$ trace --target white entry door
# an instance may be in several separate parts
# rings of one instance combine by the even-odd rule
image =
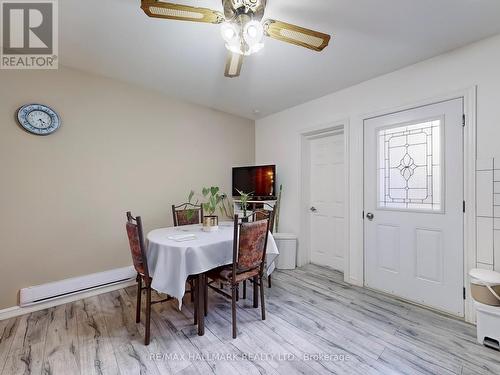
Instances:
[[[464,316],[463,285],[463,120],[463,98],[378,117],[365,121],[365,141],[364,194],[365,216],[364,222],[365,246],[365,282],[367,286],[459,316]]]
[[[311,263],[328,266],[341,271],[344,270],[345,231],[344,216],[345,179],[344,174],[344,134],[342,132],[309,139],[310,153],[310,202],[309,209],[310,221]]]

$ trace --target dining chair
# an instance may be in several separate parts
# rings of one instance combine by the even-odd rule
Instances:
[[[136,317],[136,323],[140,323],[141,319],[141,303],[142,291],[146,290],[146,311],[145,334],[145,345],[149,345],[150,341],[150,331],[151,309],[152,305],[155,304],[171,300],[170,296],[164,299],[156,301],[151,301],[151,294],[152,290],[151,286],[152,280],[149,273],[143,231],[141,216],[133,217],[130,211],[125,214],[127,218],[126,228],[134,267],[137,273],[136,282],[137,280],[137,294]]]
[[[202,223],[203,219],[203,206],[190,203],[184,203],[177,206],[176,205],[172,205],[173,222],[175,227],[180,226],[198,224]]]
[[[260,287],[261,309],[262,320],[265,320],[265,303],[263,283],[264,267],[267,246],[267,242],[270,222],[269,218],[262,220],[255,220],[255,213],[250,215],[254,220],[240,223],[237,214],[234,218],[233,263],[230,265],[217,268],[207,273],[207,278],[213,281],[207,281],[209,287],[213,290],[231,299],[232,315],[232,337],[236,339],[237,335],[236,306],[238,289],[239,284],[250,279],[253,280],[253,307],[258,308],[259,289]],[[211,284],[220,284],[230,285],[231,295]]]
[[[198,224],[202,223],[203,219],[203,206],[190,203],[184,203],[177,206],[176,205],[172,205],[173,222],[175,227],[189,225]],[[194,302],[194,293],[195,285],[194,287],[195,277],[189,277],[188,282],[191,289],[186,292],[191,294],[191,302]]]
[[[268,203],[264,203],[263,208],[255,211],[256,213],[256,220],[260,220],[262,219],[269,218],[270,220],[270,224],[269,229],[272,235],[274,232],[274,228],[276,212],[277,205],[276,204],[272,205]],[[268,288],[271,288],[272,283],[271,276],[272,275],[268,275]],[[265,268],[267,269],[268,265],[266,260]],[[244,288],[244,294],[246,294],[245,289],[245,285]]]
[[[272,228],[274,224],[274,216],[275,212],[274,209],[271,210],[264,208],[266,206],[262,206],[264,207],[254,210],[252,214],[248,215],[245,219],[245,217],[240,218],[240,221],[249,221],[262,220],[269,219],[269,231],[273,234]],[[247,284],[246,280],[242,282],[243,299],[247,299]],[[267,260],[266,258],[264,261],[264,270],[267,271],[268,267]],[[271,288],[271,275],[269,275],[267,279],[268,279],[268,288]],[[263,204],[272,208],[274,207],[266,203],[265,203]],[[252,283],[253,281],[251,278],[250,282]],[[239,290],[238,293],[239,296]]]

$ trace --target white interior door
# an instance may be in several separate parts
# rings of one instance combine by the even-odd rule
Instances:
[[[310,235],[311,263],[328,266],[338,270],[344,271],[345,230],[344,217],[345,182],[344,171],[344,134],[342,132],[309,139],[310,159],[310,204],[309,208],[310,222]]]
[[[464,316],[463,285],[463,127],[462,123],[463,109],[463,99],[457,99],[379,117],[365,121],[365,145],[364,190],[365,218],[364,222],[365,244],[365,285],[459,316]]]

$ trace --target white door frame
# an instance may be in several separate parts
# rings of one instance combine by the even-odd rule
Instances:
[[[348,280],[349,260],[349,219],[350,215],[349,204],[350,193],[349,170],[349,133],[350,129],[349,124],[349,120],[345,119],[318,126],[303,131],[299,133],[300,150],[300,181],[299,185],[300,207],[300,211],[299,215],[300,219],[300,242],[298,248],[297,261],[297,265],[301,266],[309,263],[311,258],[310,239],[310,215],[306,215],[310,202],[310,194],[309,190],[310,178],[310,159],[309,144],[308,140],[313,137],[328,136],[326,135],[343,133],[344,137],[345,202],[344,213],[344,218],[346,234],[345,238],[344,263],[344,279]]]
[[[476,267],[476,162],[477,155],[476,138],[476,107],[477,87],[473,86],[466,89],[423,100],[414,104],[375,112],[362,116],[362,130],[357,134],[362,136],[356,141],[364,143],[364,125],[366,120],[388,114],[418,108],[424,106],[455,99],[462,98],[464,103],[464,113],[466,117],[466,125],[464,131],[464,161],[463,165],[464,171],[464,197],[466,204],[464,218],[464,280],[466,291],[466,298],[464,307],[465,313],[465,320],[470,323],[475,321],[473,302],[470,293],[470,287],[468,281],[468,274],[469,270]],[[358,221],[357,233],[363,233],[362,250],[362,254],[363,270],[360,276],[364,286],[364,221]],[[357,192],[357,197],[363,201],[364,191],[364,174],[363,172],[361,188]],[[360,161],[364,169],[364,146]]]

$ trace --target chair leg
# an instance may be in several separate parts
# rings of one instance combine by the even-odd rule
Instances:
[[[194,325],[197,325],[198,322],[197,319],[198,314],[197,313],[198,308],[197,299],[198,288],[197,285],[198,281],[197,280],[192,283],[191,296],[193,300],[194,304],[193,303],[194,309],[194,316],[193,321],[194,319]]]
[[[268,288],[271,288],[271,275],[269,275],[268,278]]]
[[[243,283],[243,299],[246,299],[247,297],[247,287],[246,280],[244,280]]]
[[[258,308],[258,278],[256,275],[253,279],[253,306],[254,308]]]
[[[150,330],[151,310],[151,287],[148,282],[147,289],[147,296],[146,317],[145,338],[145,345],[149,345],[150,341]]]
[[[231,285],[232,299],[232,336],[234,340],[237,336],[236,314],[236,300],[238,288],[237,290],[237,284],[233,284]]]
[[[260,285],[261,309],[262,320],[264,320],[266,319],[265,312],[265,302],[264,289],[263,280],[261,276],[260,281]]]
[[[197,292],[196,297],[197,311],[198,335],[203,337],[205,331],[204,322],[204,316],[203,312],[204,304],[204,298],[203,300],[204,293],[205,275],[200,273],[197,277]]]
[[[191,291],[190,296],[191,302],[192,304],[195,300],[194,295],[194,289],[195,289],[193,280],[189,280],[191,281],[189,282]]]
[[[138,285],[137,292],[136,314],[136,323],[140,323],[141,307],[142,285],[142,277],[138,275],[137,280]]]
[[[205,279],[204,288],[204,316],[207,316],[208,308],[208,278]]]

